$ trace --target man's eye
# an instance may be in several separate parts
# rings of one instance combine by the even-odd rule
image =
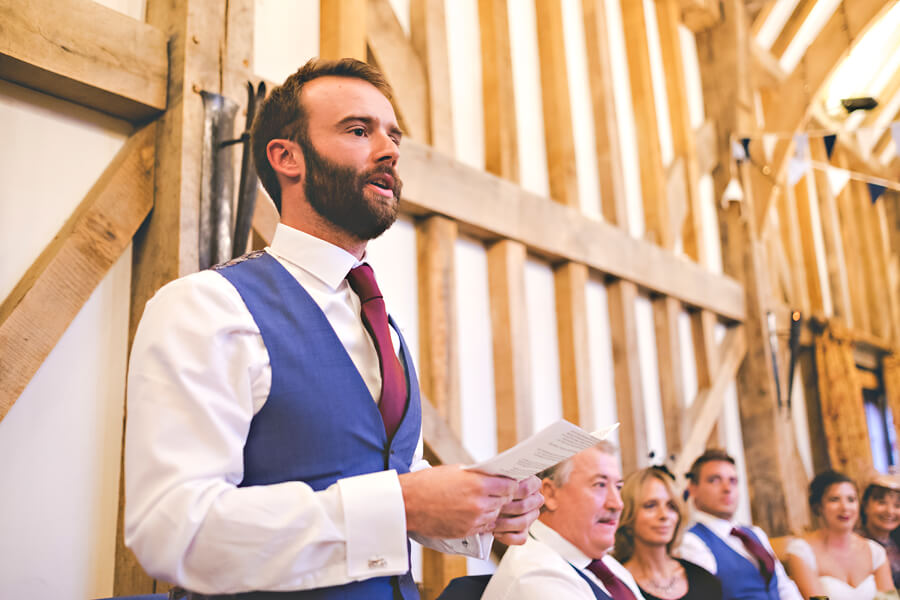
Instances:
[[[358,137],[361,137],[365,135],[365,129],[361,127],[356,127],[351,130],[351,133]]]

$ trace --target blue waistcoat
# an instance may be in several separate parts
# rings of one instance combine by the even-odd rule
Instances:
[[[584,573],[579,569],[570,563],[570,564],[577,574],[588,583],[597,600],[612,600],[612,597],[608,594],[595,583]]]
[[[757,565],[729,547],[722,539],[701,523],[696,523],[689,530],[699,537],[707,546],[715,557],[717,565],[717,578],[721,581],[723,590],[723,600],[779,600],[778,585],[778,575],[774,575],[767,586],[764,578]],[[747,533],[761,543],[751,529],[746,528]]]
[[[316,491],[325,489],[339,479],[392,469],[401,474],[408,472],[421,432],[421,410],[419,386],[408,348],[394,322],[390,322],[400,338],[402,364],[406,375],[408,403],[403,419],[391,440],[387,439],[382,417],[363,379],[322,311],[305,290],[278,261],[265,252],[251,254],[216,269],[237,289],[259,329],[271,362],[272,380],[270,393],[263,407],[252,419],[244,449],[244,478],[240,486],[268,485],[288,481],[304,481]],[[240,594],[241,598],[276,598],[286,600],[373,600],[418,599],[418,593],[411,573],[398,577],[379,577],[339,586],[297,592]]]

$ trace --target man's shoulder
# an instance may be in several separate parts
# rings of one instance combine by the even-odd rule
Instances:
[[[519,574],[536,569],[554,565],[558,566],[567,564],[561,555],[548,545],[530,536],[523,545],[509,546],[501,561],[498,570],[503,569]]]

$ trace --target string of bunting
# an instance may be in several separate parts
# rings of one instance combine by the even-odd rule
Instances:
[[[873,205],[887,189],[900,191],[900,182],[895,182],[863,173],[833,166],[828,163],[811,160],[809,152],[809,137],[821,137],[824,143],[828,160],[832,157],[838,134],[830,130],[811,130],[801,133],[771,132],[750,136],[734,136],[731,143],[732,156],[737,163],[750,159],[750,142],[756,138],[760,138],[767,161],[771,161],[775,146],[779,139],[793,139],[795,143],[794,154],[788,164],[787,180],[789,185],[793,185],[803,177],[811,167],[825,172],[833,193],[837,196],[850,179],[866,182]],[[743,195],[737,180],[733,179],[725,191],[725,200],[741,200]],[[900,120],[891,124],[890,128],[896,154],[900,157]],[[856,131],[858,136],[871,136],[874,130],[867,128]]]

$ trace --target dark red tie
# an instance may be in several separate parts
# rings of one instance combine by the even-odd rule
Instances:
[[[372,268],[366,263],[350,270],[347,276],[348,283],[360,299],[362,321],[373,340],[378,355],[382,384],[381,396],[379,408],[383,418],[385,429],[389,439],[393,436],[402,418],[406,403],[406,381],[403,369],[393,347],[384,300],[376,282]]]
[[[587,568],[599,578],[606,588],[613,600],[636,600],[634,595],[624,582],[615,575],[603,561],[598,559],[591,562]]]
[[[761,573],[762,573],[768,585],[774,573],[775,567],[774,557],[763,547],[761,543],[742,528],[734,527],[730,534],[740,538],[748,552],[759,561]]]

